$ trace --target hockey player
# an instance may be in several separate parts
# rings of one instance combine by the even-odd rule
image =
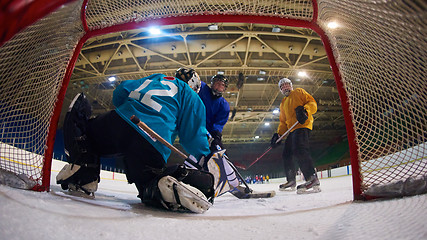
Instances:
[[[208,131],[211,135],[213,139],[211,146],[212,151],[219,150],[215,147],[219,145],[221,149],[225,149],[222,143],[222,131],[224,126],[227,122],[229,116],[230,108],[228,103],[222,95],[228,87],[228,80],[225,76],[221,75],[216,75],[211,78],[211,88],[206,83],[202,82],[200,92],[198,93],[204,104],[206,108],[206,127]]]
[[[68,189],[83,191],[88,194],[92,194],[96,191],[99,180],[100,156],[121,154],[124,159],[125,169],[128,182],[135,184],[139,192],[138,197],[146,204],[164,207],[171,210],[188,210],[199,213],[206,211],[212,205],[214,194],[213,183],[214,179],[212,174],[196,170],[190,170],[181,165],[166,167],[166,162],[171,152],[168,148],[148,134],[131,121],[131,116],[135,115],[166,141],[172,144],[177,136],[185,150],[194,156],[197,161],[210,154],[209,145],[206,135],[205,107],[195,92],[184,82],[173,77],[167,77],[161,74],[155,74],[141,79],[124,81],[116,88],[113,94],[113,103],[116,109],[89,120],[92,108],[83,94],[77,95],[71,105],[64,122],[64,135],[69,164],[65,166],[57,176],[57,183],[61,185],[64,190]]]
[[[176,72],[176,77],[188,83],[188,84],[194,91],[199,93],[199,95],[204,103],[207,110],[207,122],[208,130],[213,131],[209,135],[210,148],[212,152],[211,157],[212,162],[201,163],[199,162],[196,164],[201,165],[215,176],[215,196],[221,195],[227,192],[231,192],[235,196],[239,198],[262,197],[271,197],[275,195],[271,192],[259,193],[254,194],[250,188],[241,186],[239,179],[241,177],[234,166],[229,160],[223,149],[221,138],[221,134],[223,127],[228,120],[229,106],[226,100],[221,96],[227,87],[228,81],[223,75],[217,75],[213,77],[211,82],[212,88],[209,88],[205,83],[201,82],[199,77],[195,70],[191,68],[181,67]],[[197,161],[190,163],[188,159],[185,163],[187,167],[192,168]],[[240,179],[243,183],[245,179]]]
[[[297,187],[297,192],[302,193],[308,190],[320,191],[320,183],[314,168],[314,164],[309,152],[309,136],[313,126],[313,115],[317,110],[317,104],[313,97],[302,88],[293,89],[291,80],[284,78],[279,81],[278,85],[281,92],[285,97],[282,100],[280,106],[280,122],[276,133],[272,136],[271,143],[271,147],[277,147],[280,143],[276,143],[280,136],[288,130],[296,121],[300,122],[291,131],[286,140],[282,156],[284,161],[285,171],[287,182],[279,186],[279,190],[294,190],[296,185],[296,169],[295,164],[292,158],[295,157],[306,181]]]

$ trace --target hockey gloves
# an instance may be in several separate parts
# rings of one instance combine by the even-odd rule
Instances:
[[[210,148],[211,152],[215,152],[216,151],[221,150],[223,149],[222,140],[222,133],[218,131],[215,131],[211,133],[212,139],[212,143],[211,141]]]
[[[303,106],[299,106],[295,109],[296,115],[296,117],[298,121],[300,124],[304,124],[308,118],[308,114],[304,107]]]
[[[271,139],[271,141],[270,145],[273,149],[274,148],[280,145],[281,141],[277,142],[277,141],[280,137],[281,136],[277,133],[274,133]]]

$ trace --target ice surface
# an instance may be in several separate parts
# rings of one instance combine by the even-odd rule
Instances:
[[[278,192],[275,197],[267,199],[237,199],[229,193],[215,199],[213,207],[203,214],[175,213],[148,208],[142,205],[137,197],[136,188],[120,178],[115,180],[103,178],[99,186],[98,195],[103,196],[107,207],[96,206],[45,192],[37,192],[12,188],[0,184],[0,239],[116,239],[202,239],[206,240],[245,239],[393,239],[427,239],[427,194],[391,200],[363,202],[353,202],[351,176],[320,179],[322,192],[313,194],[298,195],[294,192]],[[283,179],[273,179],[270,183],[250,185],[255,190],[276,190]],[[60,187],[53,182],[57,172],[52,172],[52,191],[60,191]],[[120,199],[121,203],[108,203],[109,197]],[[116,208],[110,206],[114,204]]]

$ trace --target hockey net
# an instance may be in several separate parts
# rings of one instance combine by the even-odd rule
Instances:
[[[239,0],[161,0],[142,1],[87,0],[68,3],[43,16],[6,41],[0,48],[0,168],[18,174],[24,174],[34,181],[36,190],[48,190],[54,137],[62,103],[72,70],[83,43],[91,36],[145,26],[152,21],[160,25],[199,22],[254,22],[303,27],[313,29],[321,36],[333,70],[341,100],[348,133],[352,161],[354,192],[355,199],[371,196],[409,195],[425,191],[427,167],[426,150],[427,127],[426,116],[427,99],[426,78],[426,3],[420,0],[392,2],[382,1],[327,0],[323,1],[283,0],[263,0],[259,1]],[[417,189],[406,194],[408,187],[401,182],[417,183]],[[326,25],[335,20],[340,26],[332,30]],[[18,19],[7,19],[15,27]],[[10,5],[3,9],[14,11]],[[33,2],[50,2],[39,0]]]

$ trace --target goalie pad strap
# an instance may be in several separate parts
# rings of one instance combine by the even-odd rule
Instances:
[[[177,189],[177,184],[174,183],[173,186],[173,192],[175,197],[175,201],[176,199],[177,204],[181,205],[181,203]]]

